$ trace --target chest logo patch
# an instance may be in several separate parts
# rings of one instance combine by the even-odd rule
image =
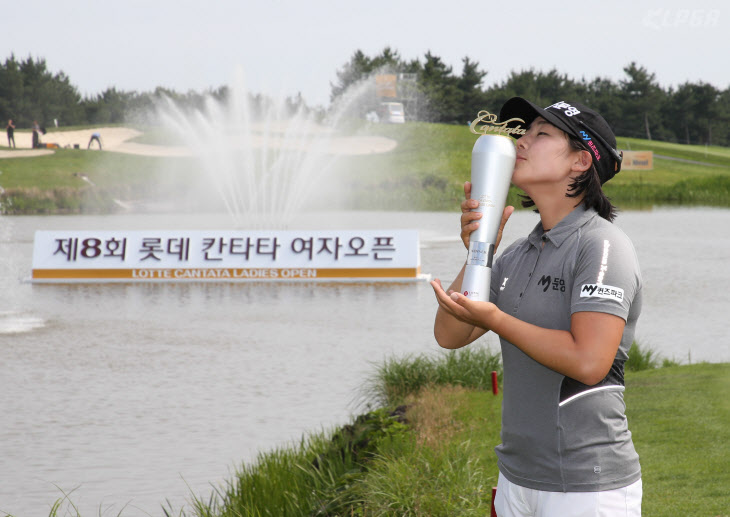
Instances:
[[[585,284],[581,287],[580,296],[581,298],[588,297],[588,298],[592,297],[596,298],[611,299],[619,301],[623,301],[624,297],[624,290],[621,288],[612,286],[596,284]]]
[[[556,291],[565,292],[566,288],[564,280],[558,277],[553,277],[550,275],[543,275],[538,282],[538,286],[543,287],[543,292],[545,292],[550,288]]]
[[[500,287],[500,291],[502,291],[506,288],[507,280],[508,282],[508,277],[505,277],[501,286]]]

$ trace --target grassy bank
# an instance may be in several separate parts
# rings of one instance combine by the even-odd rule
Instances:
[[[498,477],[494,448],[500,441],[501,395],[492,395],[489,371],[501,371],[500,356],[476,345],[461,350],[389,360],[377,366],[362,390],[366,400],[377,406],[335,430],[306,435],[297,443],[258,455],[256,461],[240,466],[226,484],[203,496],[191,495],[190,504],[183,510],[166,505],[162,512],[169,517],[234,517],[389,516],[438,517],[490,515],[491,491]],[[726,493],[730,482],[730,399],[730,363],[681,365],[633,345],[626,367],[626,411],[635,445],[641,459],[644,492],[642,514],[653,517],[697,516],[724,517],[730,515]],[[81,516],[72,502],[72,493],[53,504],[49,517],[65,515]],[[128,514],[124,507],[117,515]]]
[[[436,357],[412,357],[389,361],[378,367],[367,389],[371,400],[391,408],[373,410],[334,432],[309,436],[296,445],[261,455],[254,464],[242,466],[228,485],[219,489],[211,498],[197,500],[194,511],[197,516],[454,516],[488,516],[491,500],[491,487],[495,485],[498,473],[493,449],[499,442],[501,395],[495,397],[484,383],[490,369],[499,367],[499,357],[478,348],[440,354]],[[727,516],[727,488],[730,484],[730,472],[726,467],[730,461],[730,403],[726,397],[730,387],[730,364],[678,365],[634,348],[626,379],[627,414],[642,464],[644,488],[643,513],[655,517],[684,515]]]
[[[58,149],[53,154],[34,157],[10,158],[0,159],[0,211],[5,214],[58,214],[81,213],[108,213],[122,210],[129,203],[159,200],[178,199],[188,191],[187,185],[197,184],[195,165],[192,160],[181,158],[164,158],[139,156],[128,154],[70,149]]]
[[[119,206],[115,199],[125,203],[164,202],[179,198],[184,184],[199,184],[198,167],[193,159],[141,157],[111,152],[91,152],[61,149],[52,155],[27,158],[8,158],[0,160],[0,185],[4,190],[0,195],[3,212],[9,214],[36,213],[73,213],[115,211]],[[354,156],[341,160],[336,176],[344,196],[342,204],[356,209],[415,210],[456,210],[461,200],[463,182],[469,178],[471,150],[476,137],[464,126],[421,123],[410,123],[403,125],[371,125],[361,128],[361,132],[392,138],[398,142],[396,149],[388,153]],[[641,208],[656,205],[702,205],[730,207],[730,148],[681,145],[635,139],[619,138],[619,148],[650,151],[667,158],[655,157],[653,171],[623,171],[606,186],[607,193],[620,208]],[[170,143],[170,136],[151,128],[146,134],[136,140],[147,143]],[[519,204],[518,190],[510,190],[509,204]]]
[[[349,171],[344,171],[353,191],[359,194],[352,199],[352,205],[361,208],[403,206],[425,210],[452,210],[457,207],[463,196],[462,183],[469,178],[471,150],[476,138],[466,127],[440,124],[413,123],[405,126],[373,126],[373,132],[398,140],[398,146],[392,153],[357,157],[351,161]],[[641,208],[656,205],[689,205],[730,206],[730,148],[690,146],[635,139],[618,139],[620,149],[652,150],[656,153],[670,158],[705,162],[700,164],[655,157],[653,171],[624,170],[606,185],[606,192],[620,208]],[[508,203],[519,205],[518,189],[511,188]]]

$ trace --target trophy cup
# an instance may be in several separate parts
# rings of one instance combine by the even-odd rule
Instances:
[[[483,213],[478,229],[471,233],[467,258],[461,291],[469,300],[488,301],[490,296],[491,270],[497,236],[516,159],[516,153],[514,143],[510,137],[502,134],[504,126],[483,126],[482,134],[476,141],[472,152],[471,175],[471,198],[478,200],[480,206],[471,210]],[[476,121],[484,120],[480,111],[480,118],[472,122],[472,132],[478,133],[474,129]],[[497,134],[487,134],[488,130]]]

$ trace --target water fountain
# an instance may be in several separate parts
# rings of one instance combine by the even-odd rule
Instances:
[[[395,147],[394,141],[381,137],[358,135],[344,136],[343,123],[372,90],[371,81],[364,80],[351,88],[334,104],[325,116],[308,109],[301,104],[293,107],[291,102],[259,97],[255,103],[246,88],[243,73],[238,69],[224,101],[208,95],[203,110],[186,110],[168,98],[158,106],[158,117],[165,128],[184,144],[198,160],[204,177],[212,182],[225,208],[239,228],[286,228],[315,195],[334,184],[331,180],[335,165],[343,156],[389,150]]]

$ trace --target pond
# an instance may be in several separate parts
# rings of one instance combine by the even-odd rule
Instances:
[[[125,229],[231,229],[232,223],[222,214],[147,214],[143,215],[25,217],[0,217],[0,288],[0,381],[2,389],[0,436],[0,511],[22,516],[47,515],[51,504],[66,491],[83,516],[109,511],[115,515],[128,503],[122,515],[159,514],[166,499],[177,509],[187,504],[191,491],[207,500],[212,488],[229,480],[235,467],[264,451],[347,421],[359,409],[354,403],[374,364],[394,355],[442,353],[433,339],[432,326],[436,305],[429,283],[236,283],[36,285],[24,281],[30,274],[34,230]],[[645,282],[644,309],[636,332],[639,343],[679,362],[730,362],[730,340],[725,329],[729,307],[730,209],[683,208],[623,212],[616,221],[635,243]],[[423,272],[450,282],[467,254],[458,238],[458,213],[337,212],[301,216],[296,229],[353,229],[412,228],[419,229]],[[532,212],[517,212],[510,221],[503,245],[529,232],[538,220]],[[497,349],[497,340],[486,336],[481,345]]]

